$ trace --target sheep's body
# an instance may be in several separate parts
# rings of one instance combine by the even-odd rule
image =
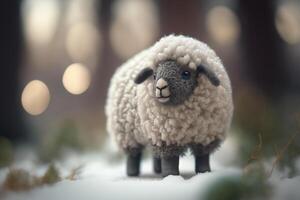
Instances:
[[[220,60],[212,49],[205,44],[189,37],[171,35],[163,38],[150,48],[138,54],[121,66],[117,70],[112,79],[110,85],[106,108],[106,112],[108,121],[107,126],[109,133],[113,136],[120,147],[125,150],[146,145],[150,145],[159,147],[165,145],[186,146],[190,144],[197,144],[206,146],[216,140],[223,141],[230,125],[233,111],[232,96],[230,81],[224,68]],[[156,68],[158,63],[169,59],[173,60],[194,70],[200,64],[205,65],[213,71],[220,80],[220,84],[217,88],[211,84],[205,76],[199,76],[197,80],[198,84],[193,93],[184,103],[176,106],[164,105],[160,103],[154,98],[153,87],[153,82],[150,78],[142,84],[138,85],[134,83],[134,79],[141,70],[146,67]]]
[[[139,64],[141,63],[147,52],[143,51],[130,60],[125,63],[119,68],[111,79],[106,107],[107,123],[107,129],[108,131],[116,141],[119,147],[123,149],[139,147],[141,144],[145,145],[147,141],[143,135],[140,123],[140,119],[137,112],[137,85],[133,82],[134,78],[140,70]]]

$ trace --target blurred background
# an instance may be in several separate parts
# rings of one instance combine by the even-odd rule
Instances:
[[[100,151],[104,148],[108,135],[105,128],[104,108],[109,81],[116,68],[133,55],[150,46],[161,37],[172,33],[192,36],[209,44],[222,59],[232,81],[235,110],[233,125],[230,133],[239,149],[234,165],[245,166],[256,148],[255,159],[269,159],[282,154],[277,165],[289,169],[289,177],[298,173],[295,161],[300,152],[299,128],[300,122],[300,0],[266,0],[262,1],[228,0],[105,0],[8,0],[0,7],[1,37],[0,55],[2,70],[0,74],[1,87],[0,114],[0,167],[9,166],[15,159],[15,153],[24,146],[30,146],[42,162],[49,162],[59,157],[62,151],[69,150],[79,152]]]

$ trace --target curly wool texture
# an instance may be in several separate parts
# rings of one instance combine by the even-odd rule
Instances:
[[[121,148],[136,147],[149,144],[156,146],[161,146],[162,144],[171,145],[184,146],[192,143],[195,144],[207,145],[215,140],[223,141],[231,122],[233,110],[231,85],[230,81],[221,61],[214,51],[205,44],[190,37],[170,35],[162,38],[155,45],[144,51],[138,54],[118,68],[111,81],[108,96],[106,107],[107,123],[107,129]],[[156,100],[153,91],[154,78],[148,78],[144,83],[137,85],[134,83],[134,79],[139,72],[146,67],[150,67],[155,70],[158,63],[170,59],[177,61],[180,64],[195,70],[198,65],[202,64],[214,72],[220,80],[221,84],[217,87],[213,86],[207,78],[203,74],[198,77],[198,84],[193,93],[183,104],[175,106],[169,106],[161,104]]]

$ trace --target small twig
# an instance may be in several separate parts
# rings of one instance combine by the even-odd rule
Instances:
[[[79,166],[71,170],[70,174],[64,179],[73,180],[71,181],[76,180],[76,175],[77,177],[80,173],[84,165],[79,165]]]
[[[280,151],[276,153],[276,159],[273,161],[271,171],[270,169],[269,175],[268,177],[270,178],[276,166],[281,159],[283,155],[288,148],[290,146],[297,135],[298,134],[294,134],[285,145]]]
[[[245,166],[243,171],[245,171],[252,161],[258,160],[260,159],[260,155],[262,148],[262,138],[261,134],[258,134],[259,140],[259,142],[255,147],[251,154],[249,159],[248,160],[246,165]]]
[[[279,153],[278,148],[276,144],[273,145],[273,146],[275,154],[276,155],[280,154]]]

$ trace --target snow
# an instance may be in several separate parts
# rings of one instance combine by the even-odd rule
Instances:
[[[152,172],[152,163],[150,159],[147,159],[142,162],[141,177],[131,178],[125,176],[125,160],[115,162],[111,162],[109,158],[113,155],[111,150],[104,151],[100,154],[99,152],[82,155],[73,154],[68,156],[62,161],[55,162],[63,177],[67,176],[71,169],[82,165],[82,170],[77,180],[72,181],[68,180],[64,180],[53,185],[38,187],[30,191],[18,192],[5,192],[0,198],[4,200],[62,200],[69,199],[76,200],[83,199],[96,200],[103,199],[107,200],[114,199],[170,199],[174,200],[179,199],[203,199],[204,192],[210,187],[210,184],[222,177],[231,176],[241,176],[242,170],[229,164],[235,160],[237,150],[232,139],[228,139],[218,152],[213,155],[211,160],[212,172],[195,175],[193,172],[194,163],[191,155],[181,158],[180,163],[181,176],[170,176],[162,178]],[[300,176],[291,179],[283,178],[278,171],[274,171],[274,176],[269,180],[274,187],[273,199],[292,199],[290,200],[298,199],[300,192]],[[37,165],[33,156],[28,156],[32,159],[21,159],[14,165],[38,174],[42,174],[46,170],[46,166]],[[0,182],[3,182],[5,176],[9,169],[2,169],[0,172]]]
[[[299,158],[295,160],[296,168],[298,174],[299,175],[292,178],[288,178],[289,171],[288,167],[283,170],[279,171],[275,169],[269,181],[274,187],[273,190],[273,199],[276,200],[280,200],[284,199],[289,200],[299,200],[300,194],[300,178],[299,174],[300,170],[300,158]],[[265,165],[269,165],[269,169],[272,162],[270,161]]]
[[[274,200],[280,200],[284,199],[291,200],[299,200],[300,196],[300,176],[297,176],[293,178],[287,178],[283,179],[280,181],[276,182],[276,188],[274,191]]]
[[[93,200],[106,199],[190,199],[197,199],[201,193],[201,191],[205,191],[209,182],[222,176],[240,173],[239,170],[230,169],[217,171],[217,170],[210,173],[205,173],[201,175],[194,175],[191,169],[187,170],[187,168],[193,167],[190,164],[192,163],[190,157],[182,159],[180,168],[183,172],[182,176],[169,176],[162,179],[159,175],[154,175],[151,171],[151,164],[150,160],[146,160],[143,164],[141,177],[133,178],[129,178],[124,175],[124,166],[119,164],[114,166],[107,165],[99,161],[89,162],[84,169],[79,179],[74,181],[64,180],[52,186],[44,186],[28,192],[11,193],[7,194],[4,199],[9,200],[46,200],[85,199]]]

